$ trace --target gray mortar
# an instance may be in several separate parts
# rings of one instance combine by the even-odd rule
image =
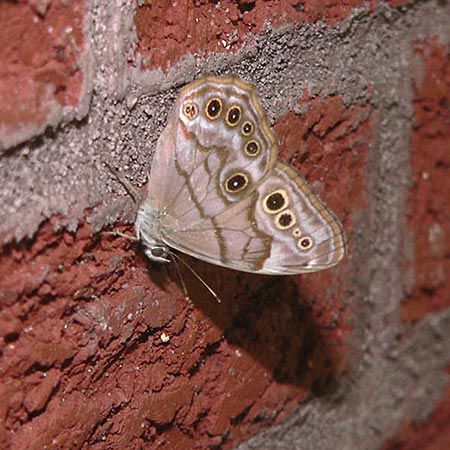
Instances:
[[[339,402],[328,402],[321,399],[310,400],[306,405],[299,405],[296,412],[280,425],[267,430],[238,447],[241,450],[259,449],[264,450],[331,450],[371,450],[378,449],[386,436],[394,433],[401,422],[411,419],[425,419],[431,408],[440,397],[446,381],[442,371],[444,362],[450,360],[450,314],[446,313],[426,319],[411,336],[406,336],[404,343],[394,349],[385,349],[379,354],[380,347],[374,343],[370,343],[366,358],[361,367],[358,379],[354,381],[351,391]]]
[[[411,80],[417,75],[410,72],[418,63],[412,51],[412,43],[436,34],[443,43],[449,43],[448,9],[433,2],[418,3],[411,8],[394,10],[382,5],[374,17],[365,9],[355,9],[349,18],[332,28],[320,23],[285,27],[275,30],[267,27],[262,35],[248,38],[253,43],[232,56],[214,55],[206,59],[186,58],[166,74],[158,70],[141,72],[132,57],[135,35],[132,26],[134,5],[132,1],[115,2],[97,0],[90,3],[87,34],[92,46],[85,58],[85,65],[95,69],[87,80],[81,104],[90,106],[89,113],[83,121],[71,123],[12,150],[0,158],[1,199],[0,204],[0,238],[5,242],[33,235],[43,220],[55,214],[61,215],[60,225],[75,228],[88,209],[96,230],[119,219],[132,221],[134,207],[122,188],[101,164],[104,159],[121,168],[133,184],[143,186],[154,146],[181,86],[205,73],[234,73],[255,84],[272,122],[291,109],[302,110],[296,103],[305,88],[313,95],[339,94],[347,105],[371,101],[376,121],[368,162],[369,174],[370,210],[359,218],[358,226],[351,239],[361,244],[354,260],[367,262],[356,275],[358,288],[347,297],[354,311],[355,341],[349,344],[355,349],[353,381],[350,391],[337,400],[316,399],[301,405],[288,420],[241,445],[240,449],[377,449],[387,433],[392,433],[402,420],[426,416],[441,393],[447,378],[442,369],[450,360],[450,356],[443,343],[449,342],[449,313],[431,316],[399,346],[395,339],[398,332],[406,330],[398,323],[398,308],[402,295],[402,276],[400,266],[405,201],[409,186],[408,142],[411,129]],[[405,397],[414,391],[414,400]]]

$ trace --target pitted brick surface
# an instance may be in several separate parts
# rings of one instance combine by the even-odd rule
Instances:
[[[68,3],[60,0],[45,2],[1,2],[0,7],[0,102],[2,106],[0,110],[0,150],[22,142],[45,130],[47,126],[57,126],[61,120],[84,115],[81,99],[84,79],[82,59],[85,47],[83,34],[86,8],[84,0],[79,0]]]
[[[408,221],[408,233],[405,239],[405,254],[407,258],[405,274],[405,282],[406,298],[402,305],[402,316],[405,321],[414,322],[423,318],[426,314],[448,308],[450,304],[450,217],[448,195],[450,191],[450,179],[448,175],[450,167],[450,54],[449,47],[440,45],[436,38],[429,42],[424,42],[414,45],[418,57],[417,78],[414,84],[414,129],[411,142],[412,185],[409,202]]]

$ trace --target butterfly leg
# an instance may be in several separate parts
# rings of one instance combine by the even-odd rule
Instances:
[[[121,173],[107,161],[104,161],[104,163],[117,180],[121,183],[128,193],[133,199],[135,203],[139,203],[140,201],[140,194],[138,190],[126,179],[122,173]]]
[[[181,273],[177,260],[173,257],[173,253],[169,255],[172,257],[172,260],[174,263],[178,277],[182,287],[186,300],[188,300],[190,299],[189,294],[188,292],[182,276]]]
[[[179,256],[175,253],[171,252],[172,257],[174,262],[175,260],[176,262],[175,258],[185,266],[203,285],[212,295],[218,303],[221,303],[221,299],[219,297],[216,293],[199,274],[185,261]]]

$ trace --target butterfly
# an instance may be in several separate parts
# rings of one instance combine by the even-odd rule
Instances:
[[[139,205],[135,222],[136,235],[144,247],[146,256],[152,261],[167,262],[174,249],[210,263],[246,272],[283,275],[317,271],[331,267],[341,261],[346,252],[345,236],[340,223],[295,169],[277,159],[277,138],[269,124],[264,110],[253,87],[234,76],[208,76],[186,86],[180,93],[166,127],[159,138],[148,177],[147,193]]]

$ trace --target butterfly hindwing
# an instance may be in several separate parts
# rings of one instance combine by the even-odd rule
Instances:
[[[272,240],[270,256],[265,262],[263,271],[267,273],[283,274],[309,272],[320,270],[333,266],[343,258],[346,250],[345,238],[341,224],[321,200],[311,189],[297,171],[284,163],[278,162],[257,189],[258,198],[255,205],[255,219],[259,230],[271,236]]]
[[[314,194],[300,175],[292,168],[282,163],[278,162],[252,194],[213,217],[202,221],[191,228],[165,231],[165,240],[169,245],[206,261],[240,270],[270,274],[288,274],[317,271],[334,265],[341,260],[345,253],[345,239],[341,225],[316,194]]]

